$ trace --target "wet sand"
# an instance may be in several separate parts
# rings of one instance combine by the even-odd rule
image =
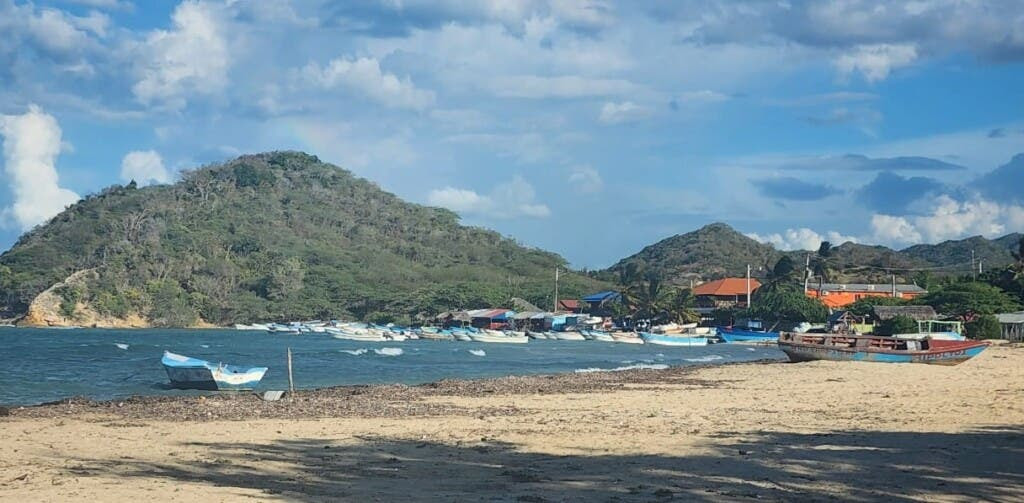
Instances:
[[[579,501],[752,500],[1024,501],[1024,347],[999,346],[957,367],[863,363],[742,364],[697,368],[439,382],[423,386],[344,387],[297,394],[293,401],[266,403],[246,394],[209,397],[146,398],[100,403],[78,400],[52,405],[11,410],[0,419],[0,501],[238,500],[305,501]]]

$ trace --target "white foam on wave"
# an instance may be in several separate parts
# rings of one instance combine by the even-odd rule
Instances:
[[[127,350],[129,347],[129,345],[124,343],[115,343],[114,345],[118,348],[122,350]]]
[[[718,355],[710,355],[702,357],[685,359],[685,361],[690,362],[709,362],[723,359],[723,357]]]
[[[354,356],[358,356],[364,354],[368,352],[368,350],[364,348],[359,348],[361,349],[351,350],[340,350],[341,352],[349,354]]]
[[[208,348],[211,346],[208,344],[200,344],[200,347],[204,348]]]
[[[473,355],[481,357],[486,356],[486,352],[483,350],[475,349],[471,349],[467,351]]]
[[[384,347],[386,348],[375,349],[373,350],[377,355],[386,356],[398,356],[404,353],[401,348],[394,348]]]
[[[600,368],[595,368],[575,369],[574,372],[579,373],[608,372],[614,372],[645,369],[658,370],[663,370],[668,368],[668,365],[664,364],[636,364],[608,369]]]
[[[756,349],[754,348],[746,348],[746,350],[751,351],[756,351]]]

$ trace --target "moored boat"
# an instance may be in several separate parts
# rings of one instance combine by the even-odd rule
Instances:
[[[640,336],[635,333],[631,332],[612,332],[610,335],[615,343],[619,343],[636,344],[644,344],[644,340]]]
[[[861,336],[817,334],[781,333],[778,343],[779,348],[788,355],[791,361],[798,362],[817,360],[844,361],[863,361],[897,363],[919,363],[943,365],[957,365],[981,353],[990,343],[983,341],[963,341],[936,339],[908,339],[880,336]]]
[[[512,335],[490,330],[483,330],[477,333],[470,333],[469,336],[473,342],[496,343],[525,343],[529,342],[529,338],[525,335]]]
[[[261,380],[267,371],[267,367],[244,367],[221,364],[213,364],[207,361],[189,357],[165,351],[161,361],[173,386],[180,388],[211,390],[246,390],[253,389]]]
[[[716,328],[718,336],[724,341],[728,343],[743,342],[773,342],[779,340],[779,332],[753,330],[736,327],[730,327],[720,326]]]
[[[664,334],[657,334],[642,332],[640,336],[644,343],[649,344],[672,346],[706,346],[709,342],[709,337],[703,336],[695,336]]]
[[[552,332],[555,339],[565,341],[582,341],[587,340],[582,333],[576,332],[566,331],[568,332]]]

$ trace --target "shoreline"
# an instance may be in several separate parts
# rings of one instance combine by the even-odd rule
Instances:
[[[411,385],[397,383],[344,385],[296,390],[292,397],[287,392],[280,400],[272,402],[264,401],[257,394],[267,390],[214,392],[196,395],[134,395],[119,399],[99,400],[78,396],[36,404],[0,406],[11,417],[57,417],[81,414],[109,414],[139,419],[210,420],[240,420],[275,418],[349,417],[362,414],[372,417],[391,417],[398,414],[434,415],[445,412],[427,408],[403,407],[400,402],[431,397],[456,396],[466,398],[494,395],[597,393],[619,390],[627,386],[670,384],[684,382],[688,376],[705,368],[751,365],[789,364],[788,360],[766,358],[761,360],[671,366],[663,369],[640,368],[636,369],[552,373],[481,378],[451,378]],[[355,400],[343,406],[336,404],[340,400]]]

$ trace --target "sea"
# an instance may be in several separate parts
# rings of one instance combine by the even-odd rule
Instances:
[[[78,396],[101,400],[115,399],[138,395],[172,395],[212,393],[173,389],[160,362],[164,350],[213,362],[270,368],[258,389],[287,390],[287,349],[292,350],[294,383],[299,390],[342,385],[396,383],[413,385],[448,378],[476,378],[515,375],[615,371],[633,369],[718,364],[771,359],[784,360],[786,355],[773,346],[715,344],[704,347],[675,347],[580,341],[535,340],[525,344],[504,344],[422,340],[376,343],[339,340],[324,334],[278,335],[258,331],[142,329],[33,329],[0,327],[0,406],[33,405]]]

